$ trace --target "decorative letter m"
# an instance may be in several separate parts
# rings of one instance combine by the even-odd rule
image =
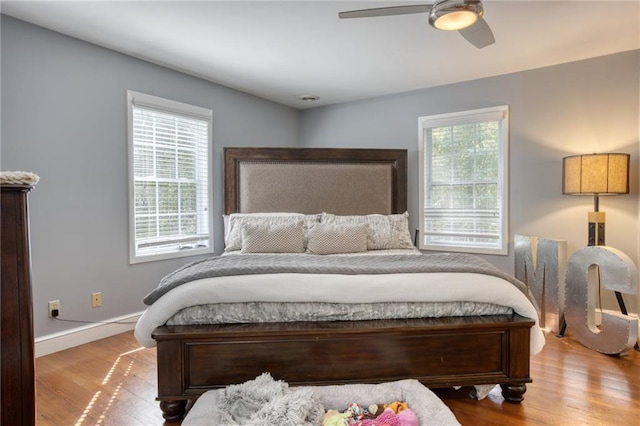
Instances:
[[[525,283],[529,289],[538,313],[540,326],[550,331],[557,333],[564,313],[564,283],[566,259],[566,241],[546,239],[530,236],[515,235],[515,277]]]

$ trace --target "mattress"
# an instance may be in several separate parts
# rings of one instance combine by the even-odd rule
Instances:
[[[544,345],[544,337],[537,321],[537,312],[527,297],[512,284],[500,278],[487,275],[463,273],[410,273],[379,275],[283,274],[251,275],[209,278],[198,280],[181,285],[161,297],[145,311],[136,325],[135,336],[142,345],[148,347],[156,346],[151,335],[154,329],[164,324],[177,313],[188,307],[218,303],[250,303],[258,301],[269,303],[337,303],[344,304],[406,302],[473,302],[505,306],[522,316],[536,320],[531,332],[531,354],[538,353]]]

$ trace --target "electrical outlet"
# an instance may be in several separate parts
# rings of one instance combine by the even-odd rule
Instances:
[[[60,302],[59,300],[55,300],[53,301],[49,301],[48,304],[48,315],[50,318],[54,316],[52,314],[53,310],[58,310],[58,316],[60,313]]]
[[[95,308],[102,306],[102,293],[100,292],[94,292],[96,293],[92,293],[91,297],[92,303],[92,307]]]

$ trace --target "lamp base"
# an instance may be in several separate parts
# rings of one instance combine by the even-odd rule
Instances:
[[[605,213],[596,211],[597,212],[588,212],[588,246],[601,246],[605,245]]]

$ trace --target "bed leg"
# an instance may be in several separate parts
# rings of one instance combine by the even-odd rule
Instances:
[[[524,398],[524,394],[526,391],[526,384],[502,384],[501,386],[502,390],[502,394],[505,400],[506,401],[512,403],[521,403]]]
[[[160,402],[160,410],[161,408],[163,418],[168,422],[176,422],[182,420],[185,414],[186,410],[187,400],[164,400]]]

